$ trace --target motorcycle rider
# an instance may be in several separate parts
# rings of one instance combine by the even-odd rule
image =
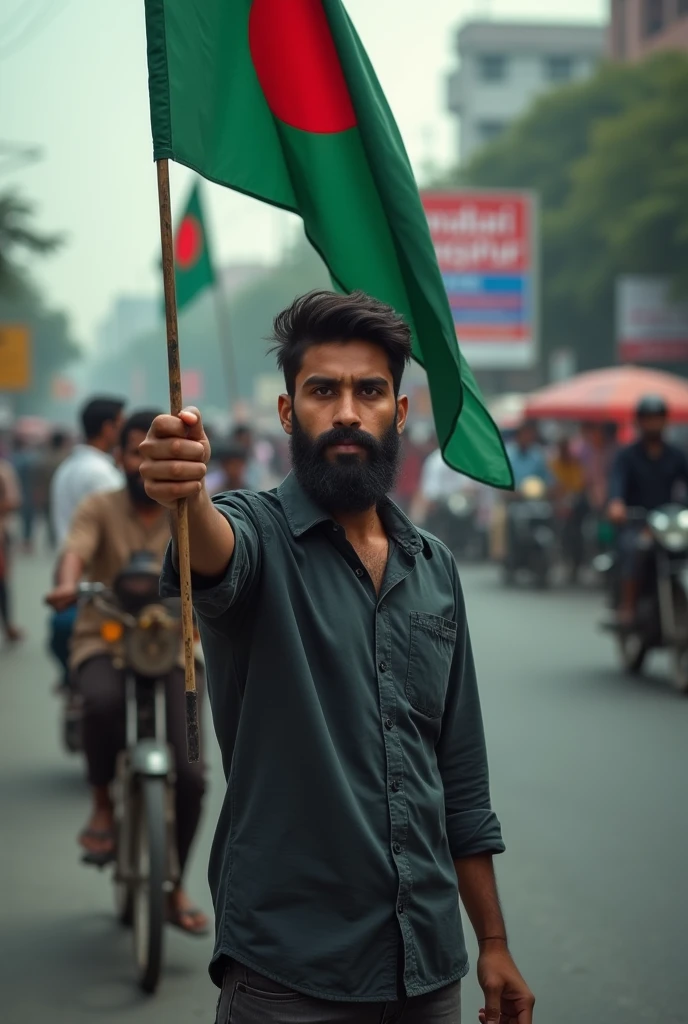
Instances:
[[[71,452],[57,467],[50,483],[49,502],[49,516],[58,550],[62,547],[68,535],[74,513],[82,500],[92,493],[122,488],[123,478],[113,458],[123,420],[124,400],[111,396],[94,396],[83,407],[80,415],[84,441],[74,446]],[[76,614],[76,608],[72,606],[54,613],[51,621],[49,647],[64,671],[60,685],[65,691],[69,691],[69,673],[68,669],[69,647]]]
[[[117,491],[92,494],[79,505],[63,548],[57,584],[46,600],[58,610],[75,604],[78,585],[82,578],[111,585],[136,551],[149,551],[162,561],[171,535],[166,512],[146,494],[139,472],[141,460],[138,450],[158,412],[142,411],[131,415],[121,430],[121,463],[127,485]],[[83,741],[93,798],[91,817],[78,838],[87,863],[103,864],[113,857],[115,845],[113,810],[110,788],[115,772],[116,757],[125,744],[125,696],[122,675],[100,633],[102,614],[89,603],[79,609],[73,635],[70,663],[83,703]],[[189,763],[186,757],[184,671],[180,644],[180,661],[167,680],[167,735],[175,754],[177,843],[180,866],[183,871],[199,821],[204,790],[204,771],[202,763]],[[206,916],[192,905],[181,886],[170,895],[170,922],[189,934],[199,935],[207,932]]]
[[[619,623],[627,625],[634,621],[640,582],[643,568],[643,553],[637,545],[638,534],[644,527],[643,523],[628,523],[628,508],[635,507],[650,511],[679,499],[685,500],[688,487],[688,458],[682,450],[666,441],[665,433],[669,416],[668,405],[662,396],[648,395],[640,399],[636,409],[636,421],[639,439],[619,451],[612,469],[610,481],[608,515],[611,521],[623,529],[619,538],[619,568],[621,587]]]

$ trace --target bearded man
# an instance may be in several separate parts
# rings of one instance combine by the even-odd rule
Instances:
[[[149,495],[171,510],[182,496],[188,499],[194,602],[204,648],[213,716],[227,779],[227,792],[211,855],[210,880],[216,915],[216,942],[210,974],[221,990],[217,1024],[355,1024],[402,1021],[406,1024],[456,1024],[460,1018],[460,980],[468,969],[459,908],[459,893],[480,942],[479,976],[487,997],[484,1020],[530,1022],[533,998],[509,954],[491,858],[503,850],[499,823],[491,808],[483,727],[462,595],[453,556],[436,538],[416,528],[390,500],[409,403],[399,386],[412,349],[409,327],[391,308],[365,295],[314,292],[298,299],[275,320],[277,359],[287,387],[278,404],[282,427],[290,437],[293,471],[274,492],[232,491],[210,499],[203,482],[211,451],[198,409],[156,419],[143,446],[142,474]],[[163,593],[178,593],[177,554],[173,541],[163,568]]]

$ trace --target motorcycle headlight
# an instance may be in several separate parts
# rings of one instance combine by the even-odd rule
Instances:
[[[662,541],[669,550],[674,551],[678,551],[682,550],[688,546],[688,533],[679,529],[671,529],[662,535]]]
[[[447,505],[451,512],[458,515],[467,511],[469,503],[465,495],[458,493],[452,495],[448,498]]]
[[[649,517],[649,522],[653,530],[659,534],[662,534],[669,529],[671,522],[670,517],[665,512],[659,511],[654,511]]]

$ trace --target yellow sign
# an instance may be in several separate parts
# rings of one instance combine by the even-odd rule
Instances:
[[[31,386],[30,331],[25,325],[13,324],[0,324],[0,391],[22,391],[27,389]]]

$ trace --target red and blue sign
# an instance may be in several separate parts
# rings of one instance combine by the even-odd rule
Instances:
[[[535,218],[532,195],[524,192],[453,190],[422,193],[422,199],[452,312],[458,340],[472,368],[514,369],[531,367],[535,362],[537,353],[537,296],[535,234]]]

